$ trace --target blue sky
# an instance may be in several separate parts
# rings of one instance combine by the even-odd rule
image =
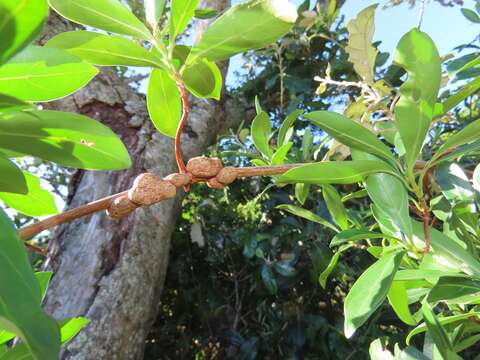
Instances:
[[[455,46],[472,41],[480,33],[480,25],[472,23],[465,19],[460,11],[460,7],[444,7],[433,1],[427,0],[421,29],[429,34],[436,43],[441,56],[451,52]],[[417,25],[419,14],[419,5],[411,9],[407,3],[392,8],[384,9],[380,5],[376,11],[374,40],[383,41],[379,48],[385,52],[392,54],[400,38],[407,32]],[[369,0],[347,0],[342,9],[341,14],[345,15],[346,23],[364,8],[375,3],[386,4],[386,0],[375,1]],[[241,56],[237,56],[231,59],[229,73],[226,80],[227,85],[235,85],[234,71],[239,69],[242,64]],[[465,7],[474,8],[474,0],[465,0]],[[289,0],[298,5],[304,0]],[[233,4],[240,2],[233,0]]]

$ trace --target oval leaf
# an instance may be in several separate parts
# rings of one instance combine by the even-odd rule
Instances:
[[[174,138],[181,115],[181,98],[175,82],[169,75],[168,73],[159,69],[154,69],[151,73],[147,93],[147,106],[150,117],[157,130],[167,136]]]
[[[271,126],[270,119],[267,113],[262,111],[252,120],[251,130],[252,140],[255,146],[259,152],[263,154],[266,158],[270,158],[273,154],[272,150],[269,145],[269,138],[271,131]]]
[[[220,98],[222,87],[222,75],[220,70],[215,63],[204,59],[202,59],[193,64],[190,64],[182,70],[182,78],[188,90],[195,96],[201,98],[211,98],[219,100]]]
[[[30,46],[1,67],[0,68],[0,93],[15,97],[21,100],[28,101],[48,101],[58,99],[66,96],[76,91],[86,85],[99,71],[90,64],[86,63],[62,50],[35,46]]]
[[[128,168],[131,164],[127,150],[121,141],[112,130],[95,120],[79,114],[45,110],[39,111],[17,112],[3,115],[0,119],[0,149],[12,150],[25,155],[31,155],[63,165],[82,169],[95,170],[115,170]]]
[[[126,38],[116,35],[107,35],[86,31],[80,31],[62,32],[48,41],[45,46],[51,48],[56,48],[61,49],[87,62],[95,65],[112,66],[120,65],[125,66],[162,67],[163,65],[157,57],[153,53],[148,51],[137,43]]]
[[[152,36],[144,24],[131,13],[120,1],[114,0],[49,0],[49,5],[58,13],[67,19],[74,22],[85,25],[90,26],[107,31],[136,37],[147,40],[151,39]]]
[[[386,255],[369,267],[358,279],[354,284],[345,299],[344,310],[345,319],[344,330],[346,338],[350,338],[354,333],[382,304],[387,296],[394,277],[404,253],[402,252],[394,252]]]
[[[237,53],[252,49],[261,48],[273,42],[288,32],[297,18],[297,12],[295,6],[286,0],[252,0],[239,4],[231,8],[211,24],[203,34],[199,42],[193,49],[188,62],[194,62],[196,59],[204,57],[212,61],[216,61],[225,59]]]

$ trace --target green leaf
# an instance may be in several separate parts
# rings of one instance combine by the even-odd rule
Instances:
[[[444,359],[449,359],[449,352],[453,351],[451,343],[445,330],[433,312],[429,304],[423,301],[422,306],[422,314],[424,318],[429,334],[432,338],[435,344],[442,355]]]
[[[131,13],[128,8],[123,5],[120,1],[114,0],[48,0],[50,7],[67,19],[74,22],[111,32],[128,35],[142,39],[148,40],[152,39],[152,36],[144,24]]]
[[[43,110],[11,113],[0,116],[0,152],[2,149],[11,150],[26,155],[31,155],[66,166],[90,170],[116,170],[128,168],[131,164],[127,150],[116,134],[109,128],[95,120],[79,114],[57,111]]]
[[[199,8],[201,9],[196,9],[194,14],[195,18],[200,19],[209,19],[214,17],[218,15],[218,11],[212,8]]]
[[[260,99],[259,99],[258,95],[255,95],[255,108],[257,116],[260,112],[262,112],[263,111],[260,103]]]
[[[283,164],[287,155],[293,144],[292,142],[288,142],[283,145],[275,151],[276,152],[272,155],[272,159],[271,161],[272,165],[278,165]]]
[[[335,268],[337,264],[341,254],[341,251],[339,251],[333,255],[328,265],[325,269],[319,276],[319,282],[323,289],[325,289],[327,280],[330,275]]]
[[[60,347],[60,336],[58,327],[55,321],[44,313],[41,308],[41,293],[39,285],[31,268],[25,249],[12,224],[2,210],[0,210],[0,235],[2,242],[0,249],[0,282],[2,286],[0,290],[1,305],[0,310],[0,326],[8,331],[13,332],[22,338],[28,346],[35,360],[56,360]]]
[[[470,21],[476,23],[480,23],[480,18],[476,12],[470,9],[466,8],[462,8],[461,11],[465,18],[466,18]]]
[[[0,155],[0,171],[1,175],[0,180],[0,191],[5,192],[20,194],[26,194],[28,191],[26,180],[22,172],[13,162],[6,158]]]
[[[58,99],[66,96],[78,90],[87,84],[98,72],[96,68],[64,51],[59,49],[30,46],[14,57],[7,63],[0,67],[0,93],[26,101],[48,101]]]
[[[0,0],[0,33],[3,40],[0,43],[0,64],[5,62],[21,50],[37,37],[42,30],[43,25],[48,15],[48,6],[46,0]]]
[[[152,29],[156,29],[159,21],[161,18],[163,14],[165,6],[165,0],[144,0],[145,16],[147,22],[151,27]]]
[[[167,72],[159,69],[154,69],[151,73],[147,93],[147,106],[149,115],[153,123],[159,132],[167,136],[174,138],[181,116],[181,97],[175,81],[171,78]]]
[[[438,317],[438,320],[441,325],[446,325],[464,321],[471,321],[468,319],[475,318],[480,318],[480,312],[468,312],[470,313],[465,313],[457,315],[450,316],[444,317]],[[406,344],[410,344],[412,337],[426,331],[427,327],[425,323],[421,323],[414,329],[409,333],[406,339]]]
[[[77,317],[75,318],[71,318],[64,320],[60,321],[61,329],[61,344],[65,343],[69,341],[82,330],[85,326],[89,324],[90,320],[83,317]]]
[[[437,167],[435,174],[435,178],[442,191],[443,194],[448,201],[453,204],[460,202],[472,202],[474,199],[474,190],[467,176],[459,165],[452,163],[444,163]]]
[[[345,299],[344,308],[345,322],[344,327],[345,337],[350,338],[354,333],[382,304],[387,296],[394,277],[404,253],[402,252],[393,252],[385,255],[368,268],[357,280],[352,287]]]
[[[222,73],[215,63],[205,59],[201,59],[195,63],[187,65],[182,71],[181,75],[187,89],[195,96],[199,98],[212,98],[218,100],[220,99],[222,88]]]
[[[476,120],[465,127],[454,135],[449,136],[445,142],[436,152],[429,163],[429,165],[434,163],[444,154],[450,150],[459,146],[473,142],[479,139],[480,135],[480,120]]]
[[[357,17],[348,22],[347,27],[349,34],[348,44],[345,49],[349,56],[349,61],[353,63],[355,71],[362,77],[364,81],[370,84],[374,84],[374,73],[375,61],[378,51],[377,49],[372,46],[372,43],[374,31],[374,23],[375,11],[378,5],[377,3],[362,10],[357,16]]]
[[[302,159],[303,161],[307,161],[310,159],[313,146],[313,136],[312,132],[310,128],[306,128],[302,137],[301,152],[302,150]]]
[[[366,229],[349,229],[340,232],[334,236],[330,243],[330,247],[338,246],[350,242],[355,242],[361,240],[369,239],[386,238],[390,237],[382,233],[374,232],[370,231]]]
[[[298,109],[296,110],[295,110],[287,116],[280,127],[278,134],[277,141],[277,145],[280,146],[284,145],[284,144],[290,140],[290,139],[287,135],[288,131],[293,125],[293,124],[297,119],[299,116],[303,114],[303,110],[299,109]]]
[[[53,274],[52,272],[48,271],[44,272],[37,272],[36,271],[35,276],[39,284],[41,295],[42,302],[44,298],[45,298],[50,280]]]
[[[170,42],[171,44],[175,43],[176,37],[183,32],[186,28],[188,24],[193,17],[195,10],[198,6],[199,0],[171,0],[171,5],[169,25],[169,30]]]
[[[305,202],[308,196],[311,185],[309,184],[298,183],[296,184],[295,185],[295,197],[300,204],[304,205]]]
[[[393,360],[393,356],[391,352],[388,350],[385,338],[378,338],[371,342],[369,347],[369,351],[370,359],[373,360]]]
[[[387,296],[390,303],[396,314],[400,320],[409,325],[416,325],[417,322],[412,315],[409,309],[408,304],[408,297],[407,292],[404,281],[393,281]]]
[[[395,358],[395,360],[431,360],[430,358],[426,356],[416,348],[409,346],[401,351]]]
[[[25,195],[6,192],[0,192],[0,199],[8,206],[23,214],[34,217],[39,216],[58,213],[54,198],[49,192],[41,188],[40,183],[40,179],[29,173],[23,172],[27,185],[28,191]]]
[[[347,146],[373,154],[377,155],[385,159],[395,161],[395,158],[388,147],[379,140],[377,136],[360,124],[338,113],[327,111],[316,111],[305,115],[305,118],[311,121],[338,141]]]
[[[137,43],[124,37],[117,35],[108,35],[87,31],[77,31],[63,32],[48,41],[45,46],[49,48],[56,48],[61,49],[87,62],[95,65],[110,66],[129,66],[152,67],[160,67],[164,66],[158,58],[153,53],[148,51]]]
[[[421,150],[432,119],[441,79],[441,64],[440,57],[434,43],[428,35],[415,28],[402,37],[396,49],[394,62],[406,70],[408,74],[408,78],[399,90],[400,98],[395,107],[395,123],[406,151],[406,160],[407,168],[412,171],[418,155]]]
[[[480,281],[463,277],[449,276],[441,277],[437,283],[430,291],[427,298],[427,302],[434,303],[440,301],[446,301],[450,300],[455,302],[455,300],[464,296],[473,294],[480,293]]]
[[[361,182],[369,175],[381,172],[395,174],[393,170],[385,162],[376,160],[360,160],[356,161],[327,161],[308,164],[291,169],[278,178],[278,182],[289,183],[294,183],[299,182],[313,184],[348,184]]]
[[[30,109],[34,108],[33,104],[28,103],[13,97],[1,94],[0,95],[0,113],[3,113],[15,111]]]
[[[297,17],[297,13],[294,5],[285,0],[251,0],[232,7],[212,23],[203,34],[197,45],[193,48],[190,56],[188,62],[193,62],[198,58],[206,58],[212,61],[217,61],[226,59],[237,53],[252,49],[260,48],[272,43],[287,33],[295,22]]]
[[[269,116],[266,112],[262,111],[254,118],[252,122],[251,129],[252,140],[255,146],[259,152],[263,154],[267,158],[271,158],[273,153],[269,145],[269,138],[271,131],[271,125]]]
[[[306,219],[320,224],[328,228],[329,228],[335,232],[339,231],[335,226],[328,221],[312,212],[300,207],[295,206],[291,205],[283,204],[276,206],[277,209],[286,211],[291,213],[295,215]]]
[[[430,242],[435,253],[442,257],[447,261],[453,264],[459,270],[471,275],[480,276],[480,262],[460,245],[452,239],[441,232],[431,227],[430,228]],[[423,224],[416,221],[412,221],[413,233],[422,244],[424,237]]]
[[[348,221],[348,215],[346,210],[341,200],[340,196],[334,187],[328,184],[322,185],[322,191],[325,202],[330,213],[332,217],[342,230],[346,230],[349,226]]]
[[[441,103],[436,103],[434,111],[434,117],[438,117],[443,115],[474,93],[480,88],[480,77],[471,81],[466,84],[452,95],[447,98]]]

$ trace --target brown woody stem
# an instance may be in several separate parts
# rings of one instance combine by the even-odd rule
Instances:
[[[182,80],[177,75],[176,82],[177,86],[180,92],[182,104],[182,113],[180,121],[177,127],[175,138],[175,157],[178,168],[180,173],[186,173],[186,167],[182,157],[181,148],[181,136],[184,128],[188,119],[189,113],[189,98],[188,93]]]

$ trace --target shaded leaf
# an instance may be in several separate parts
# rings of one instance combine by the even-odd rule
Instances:
[[[438,282],[435,285],[430,291],[426,300],[432,303],[440,301],[454,300],[464,296],[473,294],[480,293],[480,281],[467,278],[463,277],[449,276],[445,276],[440,278]]]
[[[349,226],[348,221],[348,215],[346,210],[341,200],[340,196],[334,187],[328,184],[322,185],[322,191],[325,202],[330,213],[332,217],[342,230],[346,230]]]
[[[288,136],[287,135],[288,129],[292,127],[294,122],[296,121],[299,116],[303,113],[303,110],[299,109],[298,109],[286,116],[286,117],[279,129],[278,135],[277,138],[277,145],[280,146],[284,145],[284,144],[290,140]]]
[[[1,175],[0,180],[0,191],[5,192],[20,194],[26,194],[28,191],[26,180],[21,170],[11,161],[7,158],[0,155],[0,171]]]
[[[287,211],[295,215],[320,224],[331,229],[332,230],[338,233],[338,229],[332,224],[326,220],[310,211],[307,210],[303,208],[291,205],[283,204],[277,206],[276,209]]]
[[[271,126],[270,119],[267,113],[262,111],[252,120],[251,130],[252,140],[255,146],[259,152],[263,154],[267,159],[272,157],[273,153],[269,145],[269,138],[271,130]]]
[[[220,99],[222,87],[222,75],[220,70],[215,63],[205,59],[201,59],[195,63],[187,65],[182,71],[182,78],[188,90],[195,96],[201,98],[212,98],[218,100]]]

